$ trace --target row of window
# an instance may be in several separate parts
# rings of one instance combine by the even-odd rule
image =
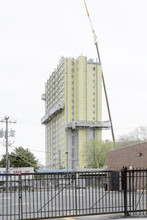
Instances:
[[[46,112],[52,108],[52,107],[60,102],[63,102],[64,100],[64,96],[60,97],[58,100],[52,101],[49,103],[48,104],[47,106],[46,104],[46,109],[47,107]]]
[[[61,143],[59,144],[61,145],[54,146],[56,145],[53,146],[52,144],[48,145],[48,150],[47,154],[52,154],[54,152],[58,151],[60,149],[61,152],[65,152],[65,143],[63,142]]]
[[[49,95],[59,91],[59,90],[64,88],[64,81],[60,81],[62,82],[60,83],[56,86],[51,86],[47,89],[46,90],[46,94],[48,94]]]
[[[59,123],[56,125],[57,126],[51,129],[48,129],[48,134],[51,135],[55,134],[55,133],[59,134],[57,133],[62,134],[64,130],[65,129],[62,129],[64,125],[65,124],[61,122],[59,125]]]
[[[47,105],[51,105],[52,102],[52,104],[56,102],[58,103],[59,101],[60,100],[64,98],[64,94],[59,94],[61,95],[50,98],[47,102]]]
[[[64,69],[62,70],[60,69],[64,66],[62,66],[55,71],[57,72],[53,72],[48,81],[48,83],[55,81],[57,80],[55,79],[59,79],[57,78],[61,77],[61,74],[62,76],[65,70]]]
[[[54,127],[53,128],[57,125],[60,125],[62,121],[63,123],[64,121],[64,115],[61,115],[57,117],[53,120],[52,119],[52,124],[51,122],[49,127],[48,125],[48,128]]]
[[[50,128],[47,130],[47,134],[49,137],[55,134],[56,132],[58,136],[58,134],[61,135],[64,133],[64,128],[63,130],[64,123],[61,122],[60,124],[57,124],[57,126],[51,129]]]
[[[93,84],[93,93],[92,93],[94,97],[95,95],[95,86]],[[93,115],[95,115],[95,105],[93,103]],[[95,73],[93,73],[93,77],[95,78]],[[93,83],[95,83],[95,79],[93,79]],[[93,102],[95,102],[95,98],[93,98]],[[93,121],[95,121],[95,117],[93,117]],[[93,67],[93,70],[95,70],[95,67]]]

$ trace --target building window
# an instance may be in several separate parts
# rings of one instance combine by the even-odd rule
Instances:
[[[95,114],[95,111],[93,111],[93,114]]]
[[[93,83],[95,83],[95,80],[93,80]]]
[[[95,120],[95,117],[93,117],[93,120]]]
[[[91,68],[94,70],[95,70],[95,67]]]
[[[95,92],[93,92],[93,95],[95,95]]]
[[[93,105],[93,108],[95,108],[95,105]]]
[[[95,73],[93,73],[93,77],[95,77]]]
[[[95,102],[95,98],[93,98],[93,102]]]

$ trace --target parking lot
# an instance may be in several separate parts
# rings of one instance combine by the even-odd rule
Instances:
[[[82,173],[73,173],[43,174],[42,175],[38,174],[23,175],[10,175],[7,182],[5,181],[1,184],[0,197],[0,216],[2,220],[30,219],[51,218],[56,217],[67,218],[65,217],[74,218],[80,216],[111,214],[128,214],[132,216],[137,216],[146,215],[147,205],[147,189],[141,186],[146,186],[143,181],[137,182],[137,179],[134,180],[130,174],[124,179],[129,181],[126,185],[122,181],[122,174],[115,176],[110,174],[112,172]]]

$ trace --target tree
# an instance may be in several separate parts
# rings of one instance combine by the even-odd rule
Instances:
[[[9,155],[10,167],[34,167],[35,170],[38,169],[38,161],[35,157],[34,154],[33,154],[27,149],[29,148],[25,149],[22,147],[15,148],[15,151],[10,153]],[[0,162],[0,167],[6,167],[6,154],[4,154],[3,157]]]
[[[137,128],[133,130],[133,131],[126,135],[121,135],[118,140],[116,145],[117,145],[118,148],[129,146],[145,142],[147,141],[147,127],[143,126],[141,126]]]
[[[86,167],[89,168],[100,168],[106,165],[107,159],[107,152],[113,149],[113,143],[111,142],[102,142],[98,140],[94,139],[90,139],[85,145],[86,165],[87,163]]]

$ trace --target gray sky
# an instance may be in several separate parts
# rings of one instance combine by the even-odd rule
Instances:
[[[45,157],[44,154],[45,149],[44,145],[45,141],[44,126],[40,124],[40,120],[44,115],[44,104],[41,100],[41,95],[44,91],[44,86],[46,81],[51,73],[56,67],[61,56],[78,58],[77,57],[82,54],[90,58],[96,59],[97,55],[87,15],[84,6],[83,0],[0,0],[0,105],[0,118],[8,115],[13,119],[17,119],[17,124],[11,127],[16,130],[16,136],[14,146],[28,148],[43,162]],[[116,137],[129,132],[139,126],[147,126],[147,119],[146,115],[147,109],[146,99],[147,89],[147,64],[146,60],[147,56],[147,0],[86,0],[87,4],[98,39],[100,52],[106,84],[110,105],[115,134]],[[103,113],[103,119],[108,120],[105,103],[104,102]],[[0,155],[5,152],[5,148],[0,144]],[[112,137],[108,131],[108,136]],[[10,147],[9,151],[13,150]]]

